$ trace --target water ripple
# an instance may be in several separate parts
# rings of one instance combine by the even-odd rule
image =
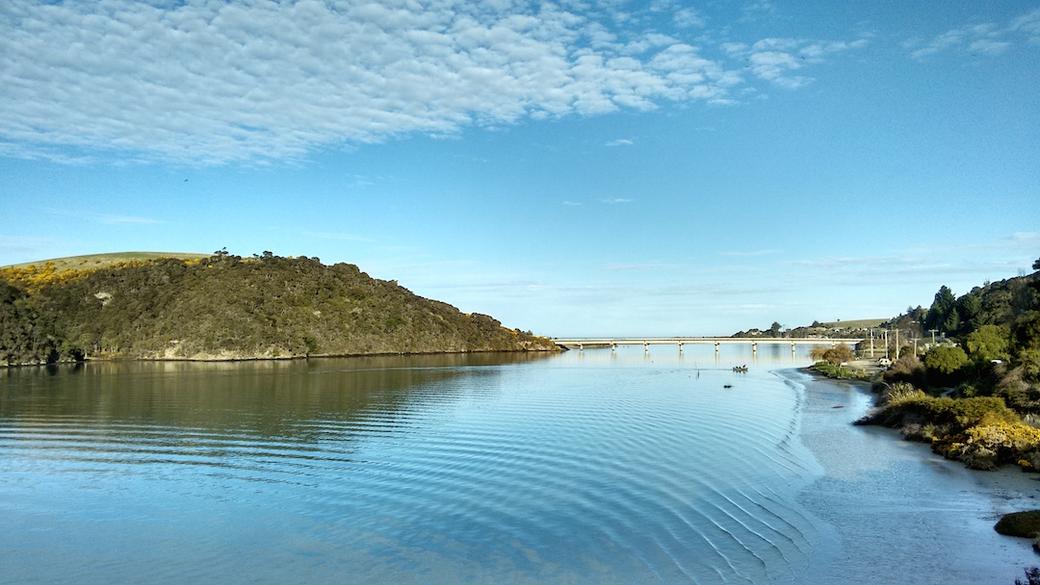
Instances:
[[[47,582],[105,582],[148,573],[151,581],[279,582],[298,578],[286,571],[303,568],[309,582],[336,582],[346,569],[363,582],[619,582],[762,583],[793,578],[818,532],[790,495],[812,475],[812,463],[795,438],[801,405],[796,391],[769,375],[740,377],[739,392],[722,390],[732,373],[676,367],[644,368],[573,364],[570,358],[540,364],[349,369],[332,360],[315,372],[314,366],[212,374],[162,374],[129,366],[87,377],[5,378],[0,400],[0,528],[25,538],[0,537],[0,543],[47,558],[47,564],[17,564],[12,575]],[[25,530],[33,525],[60,528],[77,554],[66,556],[46,548],[46,530]],[[173,547],[177,555],[156,556],[151,547]],[[115,549],[90,544],[97,536]]]

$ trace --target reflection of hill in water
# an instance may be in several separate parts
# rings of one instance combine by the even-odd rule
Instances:
[[[159,362],[91,363],[79,368],[21,368],[0,373],[0,421],[5,425],[45,425],[52,424],[110,426],[114,432],[123,427],[170,427],[231,434],[255,434],[308,440],[328,429],[323,425],[310,422],[347,421],[367,411],[378,411],[384,424],[391,425],[390,417],[407,406],[413,388],[434,384],[463,375],[494,375],[495,369],[467,369],[471,366],[489,366],[528,362],[546,358],[538,355],[513,353],[460,355],[390,356],[302,361],[267,361],[224,363]],[[444,387],[432,387],[427,392],[445,392]]]

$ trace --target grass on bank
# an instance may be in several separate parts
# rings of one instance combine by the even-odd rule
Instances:
[[[0,269],[15,268],[27,268],[32,266],[41,267],[51,263],[57,270],[80,270],[92,268],[100,268],[131,261],[144,261],[165,258],[171,258],[185,260],[207,258],[209,254],[195,253],[167,252],[129,251],[131,252],[124,252],[103,253],[55,258],[34,261],[5,266],[0,266]]]
[[[811,369],[829,378],[841,380],[871,381],[873,377],[871,373],[863,369],[833,364],[826,361],[820,361],[811,366]]]
[[[859,329],[865,329],[877,327],[889,320],[887,319],[859,319],[857,320],[847,320],[828,322],[823,323],[824,326],[834,328]]]

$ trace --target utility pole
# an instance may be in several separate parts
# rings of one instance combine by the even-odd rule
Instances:
[[[935,343],[935,335],[938,330],[936,329],[930,329],[929,331],[931,334],[931,343],[934,347]]]
[[[875,357],[874,348],[874,329],[870,327],[869,331],[870,337],[870,357],[873,358]]]
[[[913,338],[914,355],[916,358],[918,355],[918,340],[915,336],[914,340]]]
[[[889,330],[884,328],[882,331],[883,332],[885,349],[885,358],[888,359],[889,357],[889,334],[888,336]]]
[[[899,328],[895,330],[896,335],[895,336],[895,357],[898,361],[900,355]]]

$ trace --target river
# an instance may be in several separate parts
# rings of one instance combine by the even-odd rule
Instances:
[[[532,355],[413,356],[240,363],[90,363],[78,368],[18,368],[0,372],[0,581],[7,583],[754,583],[1011,583],[1035,558],[1027,541],[998,536],[991,530],[998,513],[1033,507],[1040,490],[1033,476],[1013,471],[973,473],[883,429],[850,426],[869,406],[869,396],[853,386],[813,379],[795,369],[808,361],[785,346],[762,346],[754,357],[746,346],[725,346],[717,358],[710,346],[661,347]],[[730,370],[741,362],[751,367],[745,375]]]

